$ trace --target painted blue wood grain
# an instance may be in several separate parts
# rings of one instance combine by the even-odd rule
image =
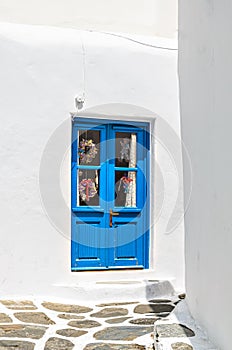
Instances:
[[[71,165],[72,183],[71,195],[72,215],[71,270],[75,271],[99,269],[133,268],[149,268],[149,179],[149,166],[150,144],[149,123],[118,121],[100,119],[82,118],[74,118],[72,133],[72,161]],[[99,185],[100,191],[99,195],[100,199],[99,205],[95,207],[81,206],[77,206],[78,191],[77,186],[77,169],[82,170],[100,170],[100,178]],[[100,130],[100,166],[82,165],[77,165],[78,142],[77,138],[78,130]],[[144,147],[137,147],[137,163],[136,168],[125,168],[115,167],[115,137],[116,132],[132,132],[137,134],[137,143]],[[115,170],[120,171],[135,171],[137,179],[137,189],[136,208],[120,207],[115,207]],[[113,217],[113,227],[109,227],[109,212],[111,208],[120,215]]]

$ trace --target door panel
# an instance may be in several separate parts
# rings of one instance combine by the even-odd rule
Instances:
[[[128,125],[122,122],[116,122],[87,120],[79,119],[74,121],[73,130],[72,159],[72,270],[94,269],[135,268],[145,268],[149,265],[147,260],[148,252],[148,244],[149,232],[143,229],[148,225],[147,189],[147,160],[149,152],[149,147],[147,143],[147,125]]]
[[[114,231],[115,240],[116,244],[115,251],[115,259],[136,259],[137,257],[136,245],[137,233],[137,227],[136,223],[132,223],[128,222],[118,223],[118,225],[116,221],[117,228]],[[127,235],[127,236],[131,242],[131,243],[124,245],[125,239],[125,235]],[[127,225],[124,227],[125,223]]]
[[[77,213],[73,219],[72,232],[72,269],[76,270],[88,267],[93,267],[100,268],[106,265],[105,253],[105,249],[100,248],[105,245],[103,240],[105,239],[102,234],[101,229],[104,225],[105,218],[103,213],[94,213],[92,210],[87,213],[81,212]]]

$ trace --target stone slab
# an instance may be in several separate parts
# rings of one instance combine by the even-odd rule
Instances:
[[[169,303],[173,302],[169,299],[153,299],[148,301],[150,302],[148,303],[157,303],[155,304],[160,303]]]
[[[65,329],[57,330],[56,333],[62,336],[69,337],[79,337],[83,335],[88,333],[87,331],[74,329],[68,328]]]
[[[69,350],[73,349],[74,345],[71,341],[65,339],[53,337],[52,337],[48,339],[45,345],[44,350]]]
[[[0,350],[34,350],[35,344],[30,342],[25,341],[9,340],[0,340]]]
[[[58,314],[58,317],[62,319],[73,320],[77,319],[80,320],[85,319],[85,316],[81,316],[73,314],[68,314],[62,313],[64,314]]]
[[[174,308],[174,306],[169,304],[156,304],[150,303],[152,304],[141,304],[137,305],[134,309],[134,313],[144,314],[151,313],[156,313],[171,312]]]
[[[191,345],[181,342],[176,342],[178,343],[173,343],[171,346],[173,350],[193,350],[193,347]]]
[[[132,317],[118,317],[116,318],[108,319],[104,322],[106,322],[110,324],[115,324],[122,323],[131,318]]]
[[[154,325],[155,323],[159,318],[155,318],[151,317],[149,318],[141,318],[130,320],[129,323],[136,325]]]
[[[91,317],[102,318],[107,318],[111,317],[124,316],[128,314],[128,310],[124,308],[104,308],[98,312],[91,314]]]
[[[13,322],[11,318],[6,314],[4,313],[0,313],[0,323],[12,323]]]
[[[102,325],[98,322],[93,320],[79,320],[75,321],[70,321],[68,324],[69,326],[79,328],[92,328],[101,326]]]
[[[155,315],[156,317],[160,319],[161,318],[165,318],[169,316],[171,314],[167,312],[166,313],[164,312],[162,313],[155,313]],[[153,317],[154,315],[154,314],[148,314],[146,315],[145,316]]]
[[[178,295],[179,299],[183,300],[184,299],[186,298],[186,294],[184,293]]]
[[[11,325],[0,325],[0,337],[11,337],[24,338],[39,339],[43,337],[47,328],[42,326],[27,325],[21,324],[13,324]]]
[[[94,334],[95,339],[100,340],[112,340],[112,341],[116,340],[127,341],[131,341],[139,337],[150,333],[153,331],[153,327],[148,327],[138,326],[140,327],[132,326],[121,326],[117,327],[108,327]]]
[[[51,310],[59,312],[72,313],[78,313],[76,314],[83,313],[87,313],[93,311],[93,309],[85,306],[74,305],[70,304],[64,304],[47,302],[43,302],[42,305],[43,306],[48,309]]]
[[[37,308],[32,301],[26,300],[19,301],[15,300],[1,300],[0,302],[9,309],[16,310],[36,310]]]
[[[86,350],[145,350],[145,346],[141,345],[133,344],[115,344],[97,343],[91,343],[93,344],[89,344],[83,349]]]
[[[109,303],[104,303],[96,305],[98,307],[102,307],[115,306],[119,306],[128,305],[137,304],[140,302],[113,302]]]
[[[19,320],[26,323],[32,323],[36,324],[51,325],[56,323],[50,319],[45,313],[41,312],[20,312],[18,313],[14,313],[14,316]]]
[[[195,336],[195,333],[189,328],[184,325],[175,323],[171,324],[160,324],[156,326],[156,333],[158,337],[166,338],[175,337],[191,337]]]

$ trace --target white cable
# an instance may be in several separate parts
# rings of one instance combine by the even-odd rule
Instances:
[[[96,33],[108,35],[121,38],[138,44],[141,45],[153,48],[160,49],[175,51],[178,51],[178,49],[159,46],[154,45],[142,42],[123,35],[109,32],[98,31],[94,30],[84,30],[84,31],[93,33],[95,32]],[[82,37],[82,35],[80,32],[80,37],[82,49],[83,63],[83,95],[81,99],[82,100],[81,102],[83,103],[85,99],[86,87],[86,53],[84,43],[84,41]]]
[[[90,32],[95,32],[97,33],[109,35],[125,39],[141,45],[153,48],[169,50],[174,51],[178,51],[178,49],[176,48],[171,48],[159,46],[154,45],[142,42],[131,38],[123,35],[109,32],[98,31],[94,30],[84,30]]]
[[[83,96],[82,96],[84,101],[85,100],[86,84],[86,52],[84,44],[84,41],[82,37],[82,35],[80,32],[80,36],[82,48],[83,65]]]

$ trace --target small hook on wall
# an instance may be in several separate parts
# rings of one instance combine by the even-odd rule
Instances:
[[[82,95],[77,95],[79,96],[75,97],[75,105],[78,110],[82,109],[85,101],[85,97],[83,93]]]

